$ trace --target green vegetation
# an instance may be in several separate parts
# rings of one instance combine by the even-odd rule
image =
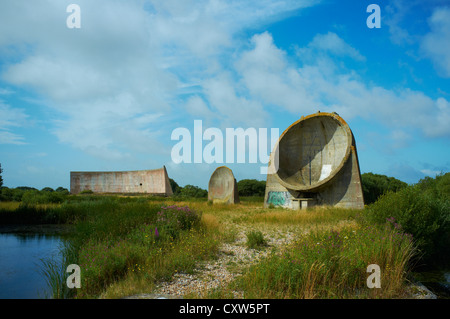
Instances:
[[[64,241],[62,252],[64,262],[62,266],[51,260],[44,260],[44,273],[53,290],[54,298],[114,298],[152,291],[159,280],[170,280],[177,272],[192,273],[199,262],[216,258],[221,244],[236,242],[238,230],[245,229],[247,240],[243,245],[248,249],[261,249],[269,255],[249,267],[242,266],[243,275],[234,281],[211,292],[206,297],[229,298],[234,290],[243,291],[245,298],[404,298],[409,271],[419,264],[444,261],[449,257],[450,173],[430,178],[425,178],[415,185],[406,185],[394,190],[386,186],[379,199],[362,210],[323,208],[296,211],[275,207],[271,209],[262,208],[262,197],[251,192],[241,198],[241,203],[236,205],[221,205],[208,203],[205,199],[205,191],[191,185],[178,188],[176,195],[170,198],[154,196],[120,196],[89,194],[71,195],[63,188],[38,190],[24,187],[13,189],[2,187],[2,199],[9,199],[0,203],[0,224],[31,224],[48,223],[72,225],[73,232]],[[82,269],[82,289],[67,289],[65,267],[69,264],[78,264]],[[382,289],[367,289],[367,267],[372,263],[381,267]],[[288,232],[295,238],[291,244],[275,248],[270,242],[273,236],[285,236]]]
[[[65,188],[59,187],[55,190],[49,187],[46,187],[39,191],[36,188],[20,186],[22,187],[11,188],[5,187],[1,187],[0,197],[0,201],[9,202],[7,201],[23,202],[31,204],[59,203],[61,203],[66,199],[70,192]]]
[[[187,272],[191,271],[198,260],[209,258],[214,254],[218,243],[212,232],[204,227],[201,222],[201,214],[186,207],[149,205],[145,203],[124,202],[119,205],[102,201],[94,205],[99,208],[94,212],[90,212],[87,219],[77,224],[75,237],[72,241],[77,248],[79,258],[76,262],[84,271],[81,289],[77,290],[76,298],[87,298],[98,297],[108,286],[117,285],[128,277],[145,282],[146,289],[153,286],[157,280],[170,278],[174,273],[182,271]]]
[[[79,196],[88,200],[70,200],[58,205],[37,205],[23,204],[13,210],[4,208],[0,209],[0,222],[5,223],[58,223],[71,224],[73,229],[69,237],[65,238],[65,245],[62,252],[65,262],[61,266],[53,260],[44,260],[44,273],[53,291],[53,298],[98,298],[111,286],[118,285],[122,282],[139,281],[141,286],[128,283],[129,293],[138,293],[140,289],[149,289],[159,280],[170,278],[176,272],[190,272],[199,260],[211,258],[216,254],[219,241],[216,229],[202,222],[202,213],[184,206],[153,204],[140,198],[130,198],[107,196],[99,196],[95,199],[83,196]],[[65,287],[65,267],[69,264],[78,264],[83,270],[81,289],[69,290]]]
[[[347,227],[339,231],[332,230],[315,232],[301,237],[279,254],[273,254],[259,263],[251,267],[237,283],[238,287],[246,292],[246,298],[383,298],[402,297],[408,261],[413,253],[411,237],[389,228],[376,228],[369,226],[360,226],[355,228]],[[366,282],[367,276],[366,267],[371,264],[378,264],[383,271],[381,281],[384,285],[381,289],[367,289]]]
[[[415,244],[420,251],[423,262],[430,263],[434,261],[443,262],[449,262],[450,253],[450,173],[437,175],[435,179],[428,177],[421,180],[416,185],[412,185],[395,192],[390,191],[381,196],[379,200],[367,208],[366,215],[369,220],[379,224],[389,221],[395,224],[397,228],[402,228],[404,231],[413,235]]]
[[[3,180],[2,175],[3,169],[1,167],[1,162],[0,165],[0,190],[2,188],[3,184]]]
[[[258,197],[264,196],[266,183],[265,181],[260,181],[253,179],[242,179],[244,180],[240,180],[237,184],[239,196],[260,196]]]
[[[208,194],[208,191],[205,190],[193,185],[187,185],[181,188],[179,193],[180,197],[185,198],[207,198]]]
[[[261,231],[251,231],[246,234],[247,238],[247,247],[253,249],[258,249],[263,247],[267,245],[267,241]]]
[[[174,195],[178,195],[180,193],[181,189],[181,188],[176,181],[170,178],[169,179],[170,185]]]
[[[179,199],[198,198],[207,198],[208,194],[208,191],[200,188],[200,187],[192,185],[185,185],[184,187],[180,187],[177,182],[170,178],[169,181],[175,198]]]
[[[365,173],[361,175],[364,200],[366,205],[373,203],[382,195],[387,192],[391,191],[395,192],[408,186],[408,184],[397,179],[393,177],[389,177],[384,175],[369,173]]]

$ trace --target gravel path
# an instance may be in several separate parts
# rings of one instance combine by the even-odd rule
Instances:
[[[174,275],[171,281],[160,283],[152,294],[142,294],[129,297],[134,299],[177,298],[182,298],[187,294],[194,294],[201,296],[209,290],[221,286],[225,286],[237,277],[241,275],[244,269],[270,253],[274,247],[280,247],[289,244],[294,238],[294,234],[290,232],[272,232],[270,233],[262,231],[268,242],[268,246],[263,249],[250,249],[246,247],[246,231],[248,230],[241,226],[237,226],[238,233],[234,242],[222,244],[219,250],[218,259],[207,262],[201,262],[196,268],[193,275],[189,274],[179,273]],[[243,298],[243,293],[238,291],[233,291],[234,298]]]
[[[178,299],[183,297],[188,294],[202,298],[207,292],[220,286],[225,287],[232,281],[242,274],[247,267],[259,261],[261,258],[270,254],[273,248],[280,248],[292,242],[295,238],[295,233],[287,231],[263,231],[264,237],[268,242],[268,247],[260,250],[246,248],[246,232],[249,230],[244,227],[235,225],[234,226],[238,231],[235,242],[229,243],[223,243],[219,249],[218,258],[214,260],[206,262],[200,262],[192,274],[179,273],[174,275],[171,281],[163,282],[159,283],[154,291],[149,294],[140,294],[127,297],[124,299]],[[436,299],[437,297],[423,285],[419,283],[411,283],[407,288],[407,299]],[[243,291],[233,291],[233,298],[244,299]]]

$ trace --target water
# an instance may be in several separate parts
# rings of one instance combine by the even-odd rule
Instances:
[[[418,272],[414,273],[415,278],[418,280],[436,295],[440,299],[450,299],[450,272],[448,268],[442,269],[436,269]]]
[[[2,233],[5,229],[0,226],[0,299],[38,299],[51,297],[51,290],[46,283],[46,279],[42,272],[43,266],[41,259],[46,258],[54,258],[58,259],[59,251],[62,241],[61,237],[55,234],[55,229],[51,229],[51,232],[47,227],[44,232],[40,228],[37,232],[29,232],[28,228],[26,233],[20,232],[19,233],[13,232]],[[443,270],[423,271],[414,273],[415,277],[423,284],[440,298],[450,299],[450,272],[448,268]],[[35,226],[32,230],[36,230]]]
[[[43,265],[40,259],[52,257],[58,258],[58,256],[61,240],[60,236],[39,234],[0,233],[0,299],[39,299],[51,297],[51,290],[47,285],[45,275],[42,273]]]

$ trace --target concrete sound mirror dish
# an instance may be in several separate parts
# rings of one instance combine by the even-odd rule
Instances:
[[[326,205],[349,208],[363,208],[364,206],[359,165],[354,136],[347,123],[336,113],[323,113],[319,112],[302,118],[294,123],[282,133],[271,154],[267,179],[264,206],[273,205],[296,209],[317,205]]]
[[[209,183],[208,190],[208,199],[214,203],[221,203],[232,204],[239,203],[239,198],[236,180],[232,172],[229,168],[225,166],[221,166],[216,169],[211,176]]]

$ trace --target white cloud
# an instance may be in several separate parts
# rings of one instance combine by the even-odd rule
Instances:
[[[166,118],[184,111],[176,94],[183,93],[183,89],[190,86],[206,92],[206,101],[188,100],[188,111],[208,116],[208,106],[226,118],[244,121],[245,117],[238,117],[238,113],[244,111],[252,124],[262,123],[265,113],[257,102],[248,99],[240,93],[232,82],[221,75],[224,71],[223,57],[240,46],[239,34],[244,29],[279,19],[318,2],[310,0],[298,1],[270,0],[258,1],[223,1],[215,0],[193,1],[93,1],[80,0],[76,2],[81,7],[81,29],[68,29],[65,24],[67,16],[66,9],[67,3],[55,0],[46,0],[32,6],[26,1],[0,2],[0,22],[8,28],[8,32],[0,32],[0,53],[6,59],[2,79],[7,83],[37,91],[57,115],[58,120],[48,120],[54,126],[51,130],[62,141],[96,156],[120,158],[135,150],[151,152],[155,149],[165,152],[164,147],[157,143],[159,135],[171,129],[157,121],[147,120],[156,114],[164,114]],[[227,101],[219,99],[224,94],[232,94]]]
[[[205,90],[205,94],[212,108],[219,114],[221,125],[230,127],[247,126],[259,127],[263,126],[267,117],[267,114],[262,105],[258,102],[239,95],[237,91],[236,85],[229,75],[225,74],[221,74],[216,77],[205,81],[203,85]]]
[[[383,23],[388,27],[391,41],[397,45],[412,44],[415,42],[415,38],[409,33],[407,28],[402,25],[407,18],[411,12],[412,7],[416,6],[418,1],[404,0],[392,0],[385,6],[384,10],[383,19]]]
[[[317,34],[305,48],[298,48],[298,61],[289,60],[286,52],[277,46],[268,32],[254,35],[248,44],[245,31],[295,13],[302,8],[313,5],[317,1],[177,1],[77,1],[82,11],[82,27],[78,31],[65,28],[65,2],[48,0],[32,6],[24,1],[0,2],[0,23],[8,26],[8,32],[0,32],[0,54],[5,57],[2,78],[8,84],[37,91],[55,116],[48,120],[51,130],[60,140],[96,157],[130,161],[136,152],[147,154],[167,154],[169,145],[163,145],[162,140],[167,139],[173,127],[167,125],[174,118],[186,118],[186,114],[200,119],[219,122],[222,127],[267,127],[269,107],[277,107],[297,116],[322,111],[336,111],[346,119],[361,117],[386,124],[393,131],[385,135],[393,138],[393,147],[401,147],[409,141],[404,128],[416,128],[428,136],[450,136],[450,109],[448,99],[433,99],[421,92],[404,89],[390,89],[368,84],[354,71],[342,69],[335,61],[347,58],[358,62],[365,61],[365,56],[336,33]],[[23,143],[23,137],[14,133],[11,123],[0,131],[0,142]],[[446,24],[436,18],[429,23],[435,27],[428,37],[430,42],[446,34]],[[0,120],[12,123],[25,114],[11,109],[2,110],[7,115]],[[439,52],[424,44],[424,49],[435,61],[446,61]]]
[[[9,105],[4,103],[0,100],[0,129],[5,129],[11,127],[15,127],[22,126],[26,121],[28,116],[26,115],[24,109],[14,108]]]
[[[332,78],[323,76],[323,77],[318,76],[313,86],[319,90],[323,99],[330,102],[327,106],[327,110],[334,110],[346,118],[350,119],[357,116],[368,119],[374,119],[390,127],[395,130],[403,127],[416,129],[423,132],[426,136],[433,137],[450,135],[450,127],[446,121],[450,115],[450,110],[448,107],[448,101],[443,98],[434,100],[423,93],[419,91],[414,91],[407,88],[403,88],[395,90],[389,89],[374,85],[369,86],[357,77],[351,74],[335,74]],[[317,74],[321,72],[320,68],[316,68]]]
[[[308,63],[303,63],[303,67],[298,67],[293,63],[287,60],[286,53],[275,46],[270,34],[264,33],[252,38],[253,48],[243,53],[241,58],[236,64],[238,72],[242,77],[242,81],[248,89],[252,97],[260,101],[263,105],[274,104],[294,114],[308,114],[318,111],[335,111],[347,119],[359,117],[378,121],[392,128],[394,136],[399,141],[398,133],[404,128],[412,128],[420,131],[425,135],[431,137],[450,135],[449,117],[450,113],[449,103],[444,97],[435,100],[419,91],[414,91],[407,88],[389,89],[380,86],[367,84],[353,71],[341,71],[332,60],[326,57],[315,62],[305,58]],[[313,40],[306,48],[311,48],[317,45],[320,41]],[[339,47],[348,48],[341,38]],[[301,47],[299,52],[305,52]]]
[[[0,144],[10,144],[21,145],[26,144],[24,141],[24,137],[20,135],[13,133],[12,133],[8,131],[0,130]]]
[[[23,136],[16,133],[11,132],[12,129],[24,126],[27,122],[28,117],[23,109],[15,108],[11,107],[11,106],[0,101],[0,144],[14,144],[18,145],[25,144]]]
[[[6,88],[0,88],[0,95],[9,95],[14,93],[14,91],[10,89]]]
[[[408,146],[410,141],[411,141],[411,136],[403,130],[396,129],[391,132],[391,135],[389,140],[392,141],[391,144],[392,148],[396,149],[401,148],[407,147]]]
[[[315,110],[315,100],[314,91],[307,91],[310,84],[306,78],[293,66],[289,65],[286,57],[286,53],[275,46],[271,35],[267,32],[252,37],[251,41],[253,48],[243,53],[241,57],[236,64],[236,68],[239,74],[242,78],[242,82],[248,90],[251,96],[256,99],[267,105],[273,105],[280,106],[287,110],[298,113],[301,110],[308,112]]]
[[[215,117],[216,117],[215,113],[211,111],[208,107],[206,103],[200,96],[196,95],[194,95],[189,98],[186,103],[186,111],[190,114],[197,118],[202,118],[210,120]]]
[[[442,76],[448,78],[450,77],[450,7],[442,7],[434,10],[433,14],[428,20],[431,30],[421,39],[421,50],[425,56],[430,58],[434,63],[437,73]]]
[[[421,58],[427,58],[432,61],[438,74],[439,75],[446,78],[450,77],[450,44],[448,40],[450,37],[450,7],[441,6],[447,4],[442,0],[428,0],[426,3],[422,1],[392,0],[385,8],[384,23],[388,26],[390,34],[391,41],[395,44],[408,47],[407,54],[418,60]],[[430,28],[429,32],[422,36],[415,34],[408,30],[416,27],[412,22],[413,11],[427,12],[432,7],[432,13],[428,20],[428,24]],[[419,48],[418,52],[414,52],[413,46],[417,44]]]
[[[298,54],[304,58],[306,56],[310,57],[312,54],[315,60],[317,58],[318,53],[324,53],[339,57],[345,57],[347,56],[358,61],[364,61],[367,59],[361,55],[359,51],[347,43],[334,32],[329,32],[326,34],[317,34],[309,44],[308,44],[306,48],[302,48],[298,50]]]
[[[435,176],[436,178],[436,175],[440,174],[440,171],[433,170],[427,169],[424,169],[420,170],[424,175],[429,176],[434,178]]]

